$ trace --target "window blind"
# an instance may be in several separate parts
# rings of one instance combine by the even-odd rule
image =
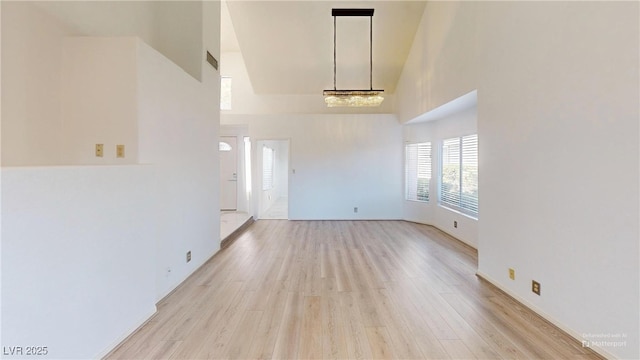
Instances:
[[[263,161],[262,165],[263,169],[262,176],[262,190],[269,190],[273,188],[274,159],[274,150],[268,147],[264,146],[263,149]]]
[[[406,200],[423,201],[429,201],[429,189],[431,177],[431,143],[419,143],[417,144],[409,144],[405,146],[405,195]]]
[[[440,203],[454,207],[458,207],[460,202],[460,138],[444,139],[442,146],[441,176],[440,191]]]
[[[440,179],[440,203],[445,206],[476,216],[478,213],[478,138],[477,134],[447,139],[443,140],[442,147],[442,155]]]
[[[461,192],[460,207],[467,210],[473,214],[478,214],[478,139],[477,135],[463,136],[461,140],[462,148],[462,156],[461,167],[462,165]]]

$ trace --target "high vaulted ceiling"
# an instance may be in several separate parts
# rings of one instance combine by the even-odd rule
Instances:
[[[325,89],[333,89],[333,25],[332,8],[375,8],[373,19],[373,89],[383,89],[388,93],[393,93],[408,54],[425,7],[425,1],[230,1],[223,6],[222,35],[222,51],[241,51],[255,94],[318,94]],[[370,89],[369,59],[369,17],[338,17],[336,39],[337,89]]]

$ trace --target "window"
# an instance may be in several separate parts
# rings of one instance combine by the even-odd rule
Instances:
[[[231,110],[231,93],[232,77],[221,77],[221,87],[220,110]]]
[[[232,149],[231,145],[225,142],[221,141],[219,143],[219,151],[227,152],[232,150]]]
[[[423,201],[425,202],[429,200],[429,189],[431,177],[431,143],[419,143],[417,144],[408,144],[405,148],[405,184],[406,200]]]
[[[478,213],[478,139],[477,134],[467,136],[448,139],[443,141],[441,155],[440,204],[451,208],[477,217]]]
[[[263,161],[262,165],[263,169],[262,188],[264,191],[269,190],[273,188],[274,162],[274,150],[268,147],[264,146],[263,149]]]

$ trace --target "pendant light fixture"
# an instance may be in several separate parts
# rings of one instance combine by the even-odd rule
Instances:
[[[379,106],[384,99],[384,90],[374,90],[372,83],[372,18],[374,13],[374,9],[332,9],[332,15],[334,19],[334,85],[333,90],[324,90],[323,93],[325,101],[328,107],[370,107]],[[370,17],[370,89],[366,90],[338,90],[336,87],[336,17],[357,16],[359,17],[366,16]]]

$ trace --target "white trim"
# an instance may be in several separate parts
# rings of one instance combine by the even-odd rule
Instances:
[[[468,137],[475,136],[476,140],[476,163],[478,160],[478,134],[477,133],[456,136],[439,140],[438,157],[439,161],[438,166],[437,190],[438,200],[438,205],[457,212],[463,213],[477,220],[479,217],[479,198],[476,194],[476,206],[477,210],[475,212],[468,208],[463,207],[463,176],[465,149],[464,139]],[[458,151],[459,173],[458,184],[459,186],[458,205],[444,199],[443,188],[444,184],[443,180],[444,174],[444,153],[445,141],[450,141],[453,140],[457,140]],[[479,187],[478,179],[476,179],[476,187]]]
[[[404,201],[413,202],[415,202],[425,204],[429,204],[430,202],[430,200],[422,200],[406,199],[405,197]]]
[[[437,229],[442,232],[452,237],[456,240],[461,242],[466,245],[469,246],[477,251],[478,247],[475,245],[458,237],[457,235],[452,234],[449,232],[431,223],[418,219],[410,219],[404,218],[399,220],[403,221],[413,223],[430,226]]]
[[[468,218],[472,220],[478,221],[479,219],[477,215],[475,216],[471,214],[463,212],[464,211],[447,206],[447,204],[443,204],[439,202],[438,202],[437,206],[448,211],[455,213]]]
[[[454,114],[471,108],[477,105],[477,89],[470,92],[435,108],[414,118],[409,120],[404,124],[412,124],[421,123],[438,120],[448,117]]]
[[[543,311],[538,307],[508,289],[504,288],[496,281],[486,274],[478,270],[475,275],[488,282],[508,295],[517,301],[557,327],[580,343],[584,340],[579,332],[576,331],[567,327],[559,321]],[[604,349],[597,346],[591,346],[590,349],[607,359],[616,359],[616,357]]]
[[[138,325],[133,326],[127,331],[126,331],[114,341],[106,348],[98,353],[95,358],[99,359],[103,359],[112,352],[122,343],[131,336],[136,333],[136,331],[146,324],[156,314],[157,310],[155,304],[152,309],[144,316],[134,323]]]

